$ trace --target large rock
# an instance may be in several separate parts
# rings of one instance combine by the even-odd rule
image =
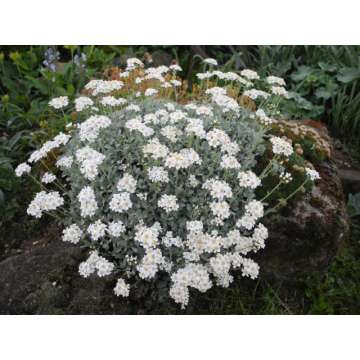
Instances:
[[[265,222],[269,228],[270,234],[266,247],[258,257],[260,263],[263,276],[293,281],[299,277],[315,271],[325,271],[342,244],[349,235],[349,225],[344,196],[340,180],[337,174],[337,167],[332,162],[326,162],[316,168],[320,173],[321,177],[310,193],[273,216],[266,219]]]

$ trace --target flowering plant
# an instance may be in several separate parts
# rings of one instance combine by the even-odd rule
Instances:
[[[38,218],[56,209],[53,215],[60,218],[64,225],[62,240],[75,244],[81,244],[89,249],[89,258],[78,266],[80,274],[86,278],[96,273],[100,278],[115,272],[119,277],[114,289],[115,295],[129,297],[131,284],[137,279],[156,282],[162,274],[166,274],[170,297],[183,308],[189,303],[189,288],[205,292],[216,284],[227,288],[233,280],[232,270],[237,270],[242,276],[254,279],[259,275],[259,265],[247,256],[265,247],[268,231],[260,221],[267,212],[276,209],[266,209],[268,199],[276,190],[292,181],[292,176],[286,165],[297,155],[288,139],[270,135],[273,120],[269,114],[275,111],[279,97],[286,96],[283,79],[270,76],[263,81],[255,71],[244,70],[239,74],[212,70],[218,63],[213,59],[204,60],[205,72],[197,75],[200,80],[198,90],[192,101],[185,101],[185,85],[177,74],[181,69],[177,64],[145,69],[141,61],[134,58],[128,60],[127,68],[113,80],[92,80],[85,86],[85,94],[74,100],[77,120],[66,127],[66,133],[61,133],[33,153],[26,163],[20,164],[16,170],[16,175],[30,174],[32,164],[39,162],[46,166],[45,159],[51,156],[55,158],[55,171],[47,169],[39,182],[42,189],[30,204],[27,213]],[[303,181],[285,200],[290,199],[307,183],[317,179],[319,175],[313,168],[305,167]],[[59,110],[70,105],[70,101],[66,96],[50,100],[49,106]],[[276,177],[276,184],[259,199],[258,193],[267,177]],[[240,96],[258,102],[256,113],[239,105]]]

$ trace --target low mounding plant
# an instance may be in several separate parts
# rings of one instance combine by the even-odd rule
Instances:
[[[101,277],[114,273],[119,276],[114,291],[117,296],[129,297],[131,284],[141,279],[148,281],[165,281],[171,298],[183,308],[188,304],[190,287],[205,292],[216,284],[227,288],[233,280],[232,271],[236,270],[245,277],[256,278],[260,267],[247,255],[264,248],[268,233],[267,228],[259,222],[266,212],[276,210],[279,205],[265,211],[269,197],[292,181],[292,175],[288,170],[294,158],[299,158],[288,139],[270,135],[273,120],[268,114],[277,112],[276,106],[286,94],[283,80],[275,77],[260,79],[256,71],[242,70],[241,75],[213,70],[217,63],[213,58],[204,60],[205,72],[198,75],[199,81],[192,100],[186,92],[185,83],[176,75],[181,69],[177,64],[145,69],[140,60],[133,58],[128,60],[127,70],[118,73],[116,80],[92,80],[86,86],[83,94],[75,100],[74,122],[68,124],[66,133],[61,133],[33,153],[26,163],[20,164],[16,170],[16,175],[30,174],[32,164],[39,162],[48,168],[39,182],[42,189],[28,206],[28,214],[38,218],[50,212],[64,223],[62,240],[89,248],[89,258],[80,264],[79,271],[82,276],[88,277],[95,273]],[[304,167],[301,184],[287,196],[286,201],[296,194],[305,184],[319,178],[318,173],[309,167]],[[68,97],[51,99],[49,106],[60,110],[70,105]],[[265,191],[265,195],[260,199],[257,192],[268,177],[276,178],[275,185]],[[238,104],[247,100],[258,107],[256,113]],[[51,157],[56,161],[51,172]]]

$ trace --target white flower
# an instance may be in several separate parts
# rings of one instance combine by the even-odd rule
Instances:
[[[165,127],[161,129],[161,134],[172,142],[176,142],[182,134],[182,131],[176,127],[174,126],[165,126]]]
[[[265,240],[267,239],[269,235],[268,230],[264,225],[260,223],[257,226],[254,230],[252,237],[253,246],[255,251],[256,251],[265,247]]]
[[[56,180],[56,176],[53,174],[49,172],[46,172],[43,176],[41,180],[42,183],[47,184],[51,183]]]
[[[82,277],[86,278],[88,277],[96,271],[96,265],[100,257],[99,256],[97,252],[98,251],[92,251],[88,259],[80,264],[79,267],[79,273]]]
[[[170,231],[165,234],[165,235],[161,240],[163,244],[167,247],[175,246],[177,247],[181,247],[183,246],[182,241],[180,237],[175,237],[173,236],[173,232]]]
[[[156,166],[149,168],[148,173],[149,179],[153,182],[160,182],[167,183],[169,182],[169,178],[168,173],[163,167]]]
[[[101,99],[101,104],[105,106],[113,106],[111,107],[119,106],[123,105],[127,103],[127,100],[123,98],[118,98],[118,99],[112,96],[106,96]]]
[[[149,97],[157,94],[158,92],[159,91],[153,88],[148,88],[147,90],[146,88],[144,95],[147,97]]]
[[[98,261],[97,261],[95,266],[97,271],[97,275],[100,277],[110,275],[114,268],[114,264],[110,262],[104,258],[99,256]]]
[[[195,175],[191,174],[189,176],[189,183],[191,187],[196,187],[199,183],[200,182],[196,179]]]
[[[46,157],[49,152],[62,145],[64,145],[69,141],[70,137],[70,136],[65,134],[61,132],[52,140],[45,142],[42,147],[38,150],[34,151],[29,158],[28,162],[30,163],[37,162]]]
[[[255,89],[249,89],[251,90],[246,90],[243,94],[243,95],[248,97],[252,99],[252,100],[256,100],[257,98],[261,97],[265,99],[267,99],[270,95],[270,94],[264,91]]]
[[[79,202],[80,202],[81,213],[81,217],[92,217],[95,213],[98,208],[97,202],[96,201],[95,194],[92,188],[88,186],[85,186],[80,192],[77,197]]]
[[[269,76],[265,78],[267,83],[272,85],[273,84],[279,85],[281,86],[285,86],[286,84],[284,79],[279,77],[273,76]]]
[[[263,204],[259,201],[255,200],[251,200],[245,207],[245,210],[246,214],[251,216],[257,219],[263,217],[264,213],[264,209]]]
[[[243,227],[248,230],[250,230],[254,227],[256,223],[256,219],[252,216],[250,215],[246,215],[246,214],[243,216],[237,221],[236,226],[240,228]]]
[[[184,148],[178,152],[170,153],[167,157],[165,161],[165,166],[169,168],[174,168],[178,170],[187,168],[194,164],[201,164],[201,160],[198,154],[191,148]]]
[[[169,293],[175,302],[180,304],[182,308],[185,308],[188,303],[189,299],[189,292],[188,287],[193,287],[201,292],[205,292],[211,288],[212,284],[209,277],[209,273],[203,265],[190,263],[185,266],[186,267],[180,269],[175,273],[171,277],[173,283],[170,289]]]
[[[23,174],[27,174],[30,173],[31,169],[31,167],[26,163],[20,163],[15,170],[16,175],[17,177],[21,177]]]
[[[137,181],[133,176],[127,173],[118,181],[117,186],[117,190],[120,191],[126,191],[130,193],[134,193],[136,191]]]
[[[240,187],[255,189],[259,186],[261,185],[261,181],[257,176],[256,174],[251,171],[248,171],[244,172],[239,172],[238,175],[239,183]]]
[[[101,277],[108,275],[110,275],[114,268],[114,264],[113,264],[101,256],[99,256],[97,251],[92,251],[89,257],[86,261],[81,263],[79,267],[79,271],[80,275],[86,278],[88,277],[96,271],[98,276]]]
[[[96,241],[105,236],[107,227],[101,220],[98,220],[94,223],[90,224],[87,230],[89,234],[90,234],[93,241]]]
[[[123,279],[119,278],[114,289],[114,292],[116,296],[128,297],[129,295],[130,289],[130,285],[126,283]]]
[[[199,137],[200,138],[205,138],[206,136],[206,132],[204,129],[203,124],[203,120],[194,118],[190,118],[186,121],[188,121],[188,123],[185,129],[185,132],[188,134],[193,134]]]
[[[210,208],[214,216],[222,220],[230,217],[230,208],[229,204],[225,201],[220,201],[222,202],[214,202],[210,203]]]
[[[293,179],[291,174],[285,171],[283,171],[279,176],[280,180],[284,183],[286,184],[291,182]]]
[[[122,221],[114,221],[108,224],[108,232],[111,236],[118,237],[124,232],[125,232],[126,229]]]
[[[172,195],[167,195],[165,194],[161,196],[161,197],[158,201],[158,205],[159,207],[164,209],[166,213],[167,213],[178,210],[179,209],[179,205],[178,205],[176,196]]]
[[[70,168],[73,162],[73,157],[71,156],[63,156],[59,158],[56,163],[56,166],[62,168]]]
[[[37,193],[35,197],[32,202],[28,205],[27,214],[28,214],[37,218],[41,218],[44,211],[48,211],[55,210],[64,204],[64,200],[59,193],[54,191],[47,193],[44,191],[40,191],[42,192]]]
[[[316,170],[309,168],[305,168],[306,175],[310,178],[310,180],[314,181],[319,179],[321,178],[319,174]]]
[[[271,92],[275,95],[280,96],[284,96],[282,97],[288,98],[289,96],[288,92],[287,91],[284,87],[278,86],[272,86],[271,88]]]
[[[176,111],[171,112],[169,116],[170,122],[170,123],[174,124],[179,122],[181,120],[186,118],[186,113],[180,110],[176,110]]]
[[[197,73],[196,75],[199,80],[203,80],[211,78],[213,75],[213,73],[211,72],[206,72],[204,73]]]
[[[266,114],[264,110],[260,109],[258,109],[255,114],[256,116],[263,125],[268,125],[272,124],[273,120],[269,117]]]
[[[291,156],[293,152],[293,148],[291,144],[286,140],[282,138],[274,136],[273,135],[270,139],[272,146],[273,153],[277,155],[283,155],[287,157]]]
[[[130,71],[133,70],[137,67],[144,67],[144,65],[142,61],[140,59],[136,58],[131,58],[127,59],[127,66],[126,71]]]
[[[129,112],[131,111],[136,112],[140,112],[141,110],[141,109],[138,105],[132,104],[129,105],[124,109]]]
[[[64,242],[69,242],[75,244],[77,244],[80,240],[83,234],[83,232],[76,224],[72,224],[63,230],[63,234],[62,239]]]
[[[111,120],[107,116],[101,115],[93,115],[85,121],[79,125],[80,135],[80,139],[83,141],[94,142],[98,136],[101,129],[108,128],[111,124]]]
[[[174,80],[170,80],[171,85],[175,87],[178,87],[182,85],[181,81],[173,79]]]
[[[59,96],[61,97],[54,98],[49,102],[49,106],[53,107],[55,109],[60,109],[65,107],[69,104],[69,100],[67,96]]]
[[[75,100],[75,108],[77,112],[79,112],[83,111],[83,110],[93,106],[94,104],[94,102],[88,97],[83,96],[76,99]]]
[[[102,164],[105,159],[105,155],[104,155],[89,147],[86,146],[76,151],[76,158],[80,165],[80,171],[86,179],[90,180],[94,180],[98,173],[98,167]]]
[[[131,131],[139,131],[143,136],[148,137],[152,136],[154,134],[154,130],[150,127],[146,125],[142,121],[140,118],[134,118],[129,120],[125,123],[125,127]]]
[[[256,80],[260,78],[257,72],[249,69],[245,69],[240,72],[241,76],[242,76],[249,80]]]
[[[86,90],[91,90],[93,95],[104,94],[110,93],[114,91],[119,90],[123,87],[124,83],[122,81],[114,80],[91,80],[85,87]]]
[[[214,129],[210,131],[209,131],[206,136],[206,139],[211,147],[216,147],[221,146],[225,143],[231,142],[229,136],[222,130],[218,129]]]
[[[111,210],[120,213],[124,212],[128,210],[132,207],[132,202],[130,198],[130,194],[126,192],[125,192],[118,194],[114,194],[111,200],[109,205]]]
[[[225,198],[231,198],[233,194],[232,191],[231,187],[224,181],[213,179],[209,180],[207,180],[203,185],[203,189],[209,190],[212,197],[221,201]]]
[[[170,65],[169,68],[171,70],[174,72],[178,72],[182,71],[182,68],[177,64],[172,64],[174,65]]]
[[[215,59],[211,58],[207,58],[202,61],[206,64],[208,64],[213,66],[217,66],[218,64],[218,63]]]
[[[198,221],[197,220],[193,221],[187,221],[186,224],[187,231],[197,233],[201,233],[203,230],[203,225],[202,221]]]
[[[199,115],[209,116],[213,116],[213,112],[211,107],[207,106],[197,106],[195,110],[196,114]]]
[[[225,113],[232,111],[236,113],[239,111],[240,107],[236,100],[228,96],[224,95],[217,95],[212,97],[212,101],[217,105],[223,109],[221,110]]]
[[[242,271],[242,275],[245,277],[249,277],[252,279],[254,279],[258,277],[259,271],[259,265],[252,260],[250,259],[244,258],[242,262],[243,267]]]
[[[239,169],[241,166],[237,159],[233,156],[229,155],[223,155],[221,158],[221,162],[220,164],[221,168],[228,169]]]
[[[243,227],[247,229],[247,230],[251,230],[255,225],[257,220],[262,217],[264,216],[264,209],[263,205],[260,201],[254,200],[250,201],[245,207],[245,214],[237,221],[236,226],[239,227]]]
[[[164,105],[167,111],[171,112],[175,111],[175,107],[174,104],[170,103],[167,103]]]
[[[226,95],[226,89],[221,87],[214,87],[207,89],[205,92],[205,94],[210,95],[215,97],[221,95]]]
[[[134,240],[140,244],[146,249],[148,249],[155,248],[158,244],[159,231],[156,227],[152,226],[153,227],[148,227],[140,225],[141,226],[138,226],[136,231]]]
[[[143,147],[143,151],[145,155],[151,155],[152,158],[155,159],[165,158],[167,155],[169,151],[167,147],[167,146],[161,144],[157,138],[153,138],[149,143]]]

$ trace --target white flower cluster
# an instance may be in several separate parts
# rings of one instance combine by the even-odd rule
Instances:
[[[257,220],[264,216],[264,208],[262,203],[256,200],[252,200],[252,201],[248,203],[245,207],[245,214],[237,221],[236,226],[241,228],[242,227],[243,227],[248,230],[251,230],[255,225]]]
[[[168,183],[169,181],[169,176],[167,171],[162,167],[158,166],[154,166],[148,170],[148,174],[149,178],[152,182],[159,182]]]
[[[224,181],[213,179],[209,179],[211,180],[207,180],[203,185],[203,188],[210,191],[211,196],[215,199],[220,200],[222,200],[226,198],[231,198],[233,195],[231,187]]]
[[[108,261],[108,260],[101,256],[99,256],[97,251],[93,251],[85,262],[82,262],[79,266],[79,271],[80,275],[86,278],[96,272],[99,277],[104,277],[102,276],[110,275],[114,269],[114,264]]]
[[[274,76],[270,76],[266,77],[266,82],[269,84],[274,85],[285,86],[286,84],[285,80],[282,78]]]
[[[48,154],[48,153],[62,145],[66,145],[70,138],[70,136],[66,134],[62,133],[60,133],[51,140],[44,143],[40,149],[33,152],[30,156],[28,160],[29,163],[35,163],[45,158]]]
[[[283,155],[286,157],[292,156],[293,152],[293,148],[289,141],[286,140],[282,138],[275,136],[270,137],[270,141],[272,145],[272,150],[274,154],[279,155]]]
[[[99,94],[107,94],[117,90],[119,90],[123,87],[124,83],[122,81],[114,80],[107,80],[109,81],[103,80],[91,80],[87,85],[86,83],[85,89],[93,92],[91,93],[95,96]]]
[[[128,120],[125,125],[128,130],[129,128],[130,132],[137,131],[138,131],[145,137],[149,137],[153,135],[154,134],[154,130],[150,127],[149,127],[139,118],[135,118]]]
[[[44,211],[48,211],[55,210],[64,204],[64,199],[60,196],[59,192],[54,191],[47,193],[44,191],[40,191],[35,197],[28,207],[27,212],[28,214],[37,218],[41,218]]]
[[[207,58],[202,61],[206,64],[208,64],[213,66],[217,66],[218,64],[217,60],[212,58]]]
[[[93,190],[90,186],[85,186],[80,192],[77,197],[79,202],[80,202],[81,216],[84,217],[90,217],[94,216],[96,211],[98,208],[94,191]]]
[[[238,175],[239,183],[240,187],[254,189],[261,185],[261,181],[257,176],[256,174],[249,170],[250,171],[243,172],[239,172]]]
[[[181,169],[185,169],[193,165],[194,164],[201,164],[201,160],[200,156],[196,153],[196,151],[192,149],[190,149],[186,148],[182,149],[178,152],[171,153],[166,157],[165,162],[165,166],[169,168],[174,168],[177,170]]]
[[[130,209],[133,205],[131,200],[130,195],[128,192],[124,192],[119,194],[114,194],[110,201],[109,206],[111,210],[118,213],[122,213]]]
[[[77,244],[80,240],[83,234],[83,232],[79,227],[78,225],[74,224],[72,224],[63,230],[63,234],[62,239],[63,241],[68,242],[75,244]]]
[[[105,106],[109,106],[114,107],[123,105],[127,103],[127,100],[123,98],[116,98],[112,96],[106,96],[101,99],[101,104]]]
[[[54,98],[49,102],[49,106],[53,107],[55,109],[61,109],[65,107],[69,104],[69,100],[67,96],[62,96],[60,97]]]
[[[183,104],[160,99],[166,92],[179,97],[176,87],[183,85],[176,73],[182,69],[177,65],[146,68],[140,59],[129,58],[126,69],[118,74],[122,80],[91,80],[85,87],[87,96],[80,96],[73,102],[79,118],[79,124],[68,129],[69,134],[61,133],[32,154],[27,162],[16,167],[16,176],[31,172],[30,164],[42,160],[53,150],[63,145],[64,150],[56,162],[58,178],[50,172],[43,174],[42,183],[52,187],[64,178],[66,182],[64,198],[57,192],[39,192],[29,206],[28,214],[40,218],[44,211],[57,210],[67,198],[66,225],[61,236],[64,242],[86,245],[91,250],[89,258],[80,264],[79,273],[86,278],[95,273],[100,277],[115,273],[118,279],[113,292],[118,296],[129,297],[131,278],[162,282],[167,274],[170,297],[183,308],[188,304],[190,288],[205,292],[215,285],[227,287],[234,281],[232,271],[238,271],[242,276],[254,279],[259,275],[259,265],[246,256],[265,247],[268,231],[259,221],[264,215],[264,204],[256,199],[256,191],[262,184],[263,173],[259,178],[254,171],[260,151],[268,141],[268,133],[272,120],[262,108],[253,113],[241,107],[231,88],[255,100],[260,97],[270,103],[275,97],[270,95],[284,93],[281,89],[285,84],[282,79],[268,76],[262,91],[255,89],[263,81],[255,71],[246,69],[238,73],[212,70],[217,64],[216,59],[204,59],[205,67],[211,70],[196,76],[207,82],[198,87],[206,94],[199,101]],[[280,154],[289,157],[293,152],[293,146],[285,139],[271,135],[270,141],[274,155],[272,161],[277,162]],[[291,180],[291,176],[280,163],[280,185]],[[68,106],[68,99],[52,99],[51,106],[57,108]],[[305,172],[309,179],[316,180],[320,175],[308,167]],[[127,93],[131,81],[133,89]]]
[[[117,296],[128,297],[130,292],[130,287],[128,283],[127,285],[125,281],[124,280],[124,279],[119,278],[114,289],[114,292]]]
[[[18,165],[15,170],[16,176],[20,177],[24,174],[27,174],[31,172],[31,167],[26,163],[22,163]]]
[[[107,128],[111,124],[111,120],[106,116],[102,115],[99,116],[93,115],[85,121],[79,125],[80,133],[80,139],[83,141],[94,142],[99,135],[101,129]]]
[[[309,168],[305,168],[306,175],[310,178],[310,180],[314,181],[320,179],[320,175],[319,174],[316,170]]]
[[[97,175],[99,171],[98,167],[102,164],[105,159],[104,155],[89,147],[90,146],[86,146],[76,151],[76,159],[80,166],[80,171],[86,179],[90,180],[94,180]]]
[[[289,95],[287,91],[284,87],[280,86],[272,86],[271,89],[272,94],[279,96],[284,96],[282,97],[288,98],[289,96]]]
[[[179,205],[178,205],[176,196],[172,195],[168,195],[164,194],[165,195],[162,195],[158,202],[158,206],[163,209],[164,209],[166,213],[167,213],[178,210],[179,209]]]
[[[93,106],[94,104],[93,100],[91,98],[83,96],[76,98],[75,101],[75,110],[78,112],[80,112]]]
[[[53,174],[49,172],[46,172],[43,176],[41,180],[41,182],[45,184],[49,184],[55,181],[56,180],[56,176]]]
[[[263,125],[270,125],[274,122],[273,121],[270,117],[268,117],[263,109],[258,109],[255,114],[256,116]]]
[[[251,90],[246,90],[243,94],[243,95],[248,97],[253,100],[255,100],[259,98],[263,98],[266,99],[271,96],[270,95],[269,93],[262,90],[254,89],[249,89]]]

